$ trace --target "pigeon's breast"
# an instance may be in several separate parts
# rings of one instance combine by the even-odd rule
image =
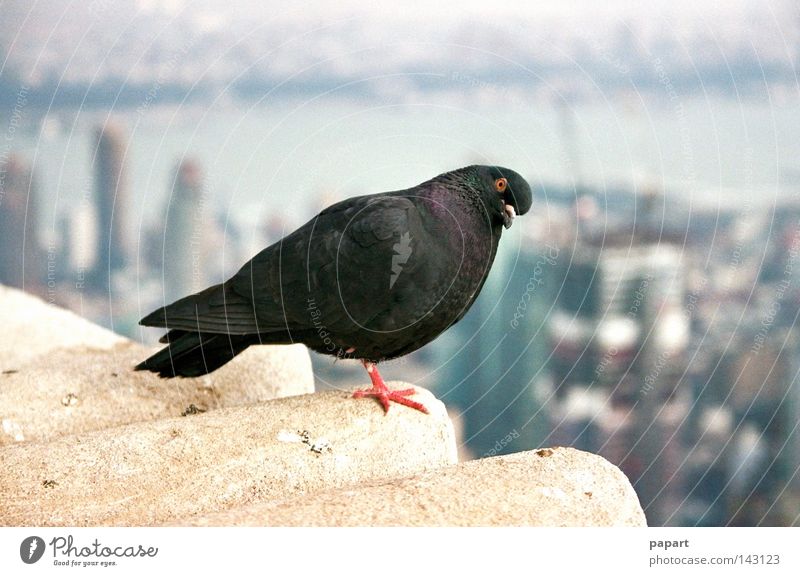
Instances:
[[[496,252],[499,231],[495,232],[477,211],[472,214],[451,210],[436,214],[431,209],[431,216],[420,229],[397,233],[386,276],[375,280],[385,283],[385,293],[374,302],[375,315],[363,318],[363,328],[358,335],[360,349],[368,358],[376,360],[404,355],[430,342],[463,316],[475,300],[489,272]]]

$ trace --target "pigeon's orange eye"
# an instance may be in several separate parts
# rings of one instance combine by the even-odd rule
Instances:
[[[495,187],[496,191],[501,192],[501,193],[505,191],[507,187],[508,183],[506,178],[498,178],[495,182]]]

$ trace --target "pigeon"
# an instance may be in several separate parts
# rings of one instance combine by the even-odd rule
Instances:
[[[350,198],[329,206],[301,227],[257,254],[228,280],[151,312],[139,324],[167,329],[160,342],[169,344],[134,368],[155,372],[164,377],[195,377],[212,372],[252,345],[302,343],[317,353],[362,361],[373,387],[355,392],[353,397],[376,397],[387,414],[391,401],[428,413],[424,405],[411,399],[416,390],[389,390],[378,371],[377,363],[406,355],[429,343],[463,317],[477,297],[488,276],[504,229],[510,228],[516,216],[527,213],[532,204],[531,187],[516,171],[497,166],[473,165],[441,174],[412,188]]]

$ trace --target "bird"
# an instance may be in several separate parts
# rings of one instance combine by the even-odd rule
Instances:
[[[463,317],[477,298],[489,274],[503,230],[509,228],[517,216],[528,212],[532,204],[531,186],[518,172],[499,166],[471,165],[444,173],[408,189],[352,197],[329,206],[298,229],[258,253],[227,280],[157,309],[140,320],[141,325],[167,329],[160,342],[168,345],[137,365],[135,370],[148,370],[164,377],[197,377],[215,370],[252,345],[302,343],[315,352],[360,361],[370,377],[372,388],[354,391],[354,398],[375,397],[387,413],[392,402],[427,413],[427,407],[412,399],[415,389],[389,390],[378,371],[378,363],[406,355],[431,342]]]

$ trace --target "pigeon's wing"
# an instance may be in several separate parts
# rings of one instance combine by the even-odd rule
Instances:
[[[167,306],[157,309],[140,321],[140,325],[160,327],[176,331],[233,334],[252,334],[258,331],[257,318],[252,301],[234,291],[229,283],[213,286],[195,294],[182,298]]]
[[[230,282],[236,293],[253,302],[260,331],[285,330],[289,332],[316,328],[339,334],[361,329],[381,329],[372,325],[373,321],[395,308],[397,303],[411,299],[410,291],[425,289],[435,271],[422,259],[421,246],[436,244],[423,221],[418,204],[403,196],[388,193],[350,199],[328,208],[307,224],[257,256],[242,268]]]
[[[250,334],[285,334],[286,341],[309,330],[325,330],[335,334],[365,330],[391,330],[393,325],[403,325],[414,321],[414,303],[435,288],[447,266],[430,257],[441,249],[441,241],[431,234],[431,226],[422,225],[426,215],[417,203],[394,192],[349,199],[334,205],[285,238],[265,249],[247,263],[229,280],[155,311],[140,322],[145,325],[165,327],[174,330],[241,335]]]

